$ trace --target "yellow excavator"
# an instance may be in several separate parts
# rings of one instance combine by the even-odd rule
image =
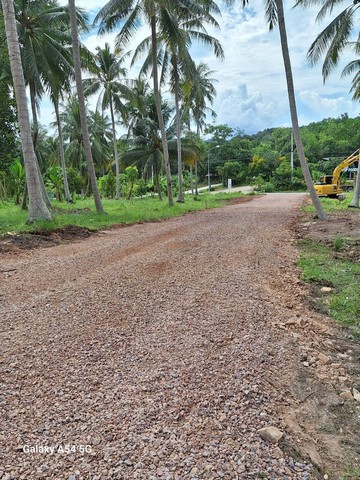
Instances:
[[[326,175],[321,177],[319,181],[315,183],[315,190],[318,196],[326,196],[332,198],[336,198],[343,193],[344,189],[340,182],[340,176],[342,171],[357,161],[360,161],[360,149],[358,149],[339,164],[334,170],[332,175]]]

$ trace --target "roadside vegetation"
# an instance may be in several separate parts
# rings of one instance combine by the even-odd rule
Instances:
[[[341,325],[350,327],[353,337],[360,339],[360,241],[359,232],[360,222],[358,222],[359,212],[347,208],[352,196],[348,196],[342,203],[336,200],[322,199],[323,207],[329,214],[335,224],[340,216],[342,222],[346,221],[349,225],[349,230],[336,234],[336,230],[329,232],[323,232],[323,239],[318,232],[316,237],[306,234],[299,243],[301,252],[298,264],[303,273],[303,278],[311,287],[314,298],[314,306],[327,314]],[[304,210],[309,213],[313,213],[313,207],[307,206]],[[316,221],[311,227],[319,229],[319,225]]]
[[[208,194],[204,193],[197,196],[190,195],[186,196],[186,203],[176,203],[171,209],[165,200],[161,201],[156,197],[135,198],[131,200],[122,199],[118,201],[104,199],[103,203],[108,215],[100,215],[95,211],[92,198],[80,199],[74,204],[59,203],[54,210],[54,219],[49,221],[38,221],[26,226],[27,212],[10,203],[0,203],[0,239],[5,236],[28,232],[50,231],[74,225],[92,230],[104,229],[119,224],[133,224],[138,222],[157,221],[167,218],[179,216],[189,212],[222,206],[226,202],[239,197],[240,193],[226,193]]]

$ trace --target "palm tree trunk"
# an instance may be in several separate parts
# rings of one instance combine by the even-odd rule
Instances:
[[[28,191],[27,183],[26,181],[24,187],[23,191],[21,207],[22,210],[26,210],[27,209]]]
[[[193,166],[194,165],[190,164],[190,183],[191,193],[194,194],[193,179]]]
[[[194,173],[195,179],[195,194],[197,197],[198,193],[198,160],[196,157],[195,162],[194,169],[195,169]],[[197,125],[197,134],[199,137],[200,133],[200,127],[198,123]]]
[[[110,95],[110,109],[112,125],[113,141],[114,157],[115,161],[116,173],[116,190],[115,199],[118,200],[120,199],[120,169],[118,152],[117,145],[115,122],[114,112],[112,98],[111,93]]]
[[[281,45],[286,76],[288,94],[292,126],[297,150],[300,162],[307,188],[316,211],[317,217],[321,220],[327,220],[327,216],[323,209],[315,190],[307,162],[305,157],[298,120],[295,96],[291,64],[288,46],[285,20],[282,0],[276,0]]]
[[[94,200],[97,212],[102,214],[105,213],[102,204],[98,188],[94,164],[92,159],[91,144],[88,129],[84,95],[83,90],[81,66],[79,42],[78,36],[77,19],[75,4],[75,0],[69,0],[69,10],[71,29],[75,76],[81,122],[82,133],[86,158],[88,169],[88,173],[90,180],[94,197]]]
[[[66,167],[65,155],[64,150],[64,144],[61,124],[59,112],[59,108],[58,97],[54,101],[54,105],[56,117],[59,139],[59,145],[61,164],[63,179],[65,198],[68,203],[73,203],[73,202],[69,187],[68,182]]]
[[[159,174],[157,171],[155,177],[156,186],[158,194],[159,199],[161,202],[162,198],[162,195],[161,188],[159,180]]]
[[[175,86],[175,97],[176,119],[177,143],[178,168],[178,197],[177,202],[184,203],[183,185],[182,176],[182,163],[181,140],[181,114],[179,104],[179,78],[177,68],[177,62],[175,57],[173,68],[174,66],[175,83],[174,88]]]
[[[38,172],[41,185],[41,188],[44,200],[49,210],[53,208],[46,190],[41,171],[40,167],[36,153],[36,148],[38,139],[39,131],[37,112],[36,101],[36,96],[34,84],[31,81],[29,87],[30,93],[30,100],[32,113],[33,127],[33,145],[35,153]]]
[[[353,198],[351,203],[349,205],[350,208],[359,208],[360,192],[360,159],[359,162],[357,172],[356,181],[355,185]]]
[[[32,113],[33,129],[33,140],[34,150],[36,151],[38,136],[39,131],[37,114],[36,101],[36,96],[34,83],[30,81],[29,85],[30,99]]]
[[[17,32],[13,0],[2,0],[2,3],[11,70],[18,112],[18,117],[26,175],[26,179],[29,195],[29,209],[28,222],[30,223],[36,220],[52,219],[51,214],[44,201],[41,189],[41,186],[33,144],[29,117],[29,113],[27,105],[26,91]]]
[[[173,198],[172,194],[171,175],[171,170],[169,158],[168,146],[165,127],[161,107],[161,98],[159,86],[158,75],[157,39],[156,24],[156,19],[154,15],[151,18],[151,26],[153,71],[152,70],[153,82],[154,94],[156,105],[157,112],[158,116],[159,126],[161,133],[162,143],[166,174],[167,182],[167,193],[169,206],[174,206]]]

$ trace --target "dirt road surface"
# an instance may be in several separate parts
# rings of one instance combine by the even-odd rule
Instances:
[[[100,233],[81,241],[49,248],[43,248],[1,258],[0,279],[1,354],[0,429],[0,479],[32,480],[39,479],[93,480],[108,479],[295,479],[304,480],[322,477],[338,470],[346,456],[331,428],[336,410],[345,402],[338,394],[347,378],[346,361],[351,358],[351,351],[338,349],[336,333],[330,321],[306,308],[307,291],[300,281],[295,264],[297,253],[292,226],[304,196],[300,194],[276,194],[255,198],[250,202],[191,214],[164,222],[143,224]],[[276,426],[283,435],[278,443],[265,440],[259,435],[259,428]],[[316,429],[327,424],[330,430]],[[346,418],[342,432],[346,435]]]

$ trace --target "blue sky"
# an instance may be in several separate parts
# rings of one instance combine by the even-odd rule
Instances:
[[[266,128],[290,125],[290,120],[284,72],[278,30],[269,31],[264,19],[262,1],[254,0],[251,9],[242,10],[240,1],[231,9],[225,8],[220,0],[218,3],[222,10],[222,16],[217,19],[221,27],[221,31],[209,29],[209,33],[217,37],[221,42],[225,51],[225,61],[218,61],[210,51],[199,46],[194,46],[192,53],[195,60],[206,62],[211,70],[215,70],[217,96],[213,106],[218,115],[216,123],[224,123],[252,134]],[[294,9],[286,2],[285,12],[287,24],[288,38],[298,105],[299,120],[302,125],[329,117],[336,117],[346,112],[351,117],[360,115],[360,103],[352,101],[349,93],[351,78],[340,79],[340,74],[343,66],[354,58],[350,51],[343,58],[341,64],[324,85],[321,74],[321,66],[310,67],[305,56],[310,45],[317,35],[333,16],[325,19],[320,25],[315,20],[318,7],[305,10],[298,8]],[[95,51],[96,46],[103,46],[106,41],[112,45],[115,33],[99,37],[94,33],[88,36],[85,42],[90,49]],[[93,15],[107,2],[98,0],[79,0],[75,3]],[[137,32],[129,49],[134,48],[149,32],[145,26]],[[51,107],[44,103],[40,120],[44,125],[51,114]],[[130,76],[136,77],[136,70],[130,72]],[[61,0],[60,3],[67,4],[67,0]]]

